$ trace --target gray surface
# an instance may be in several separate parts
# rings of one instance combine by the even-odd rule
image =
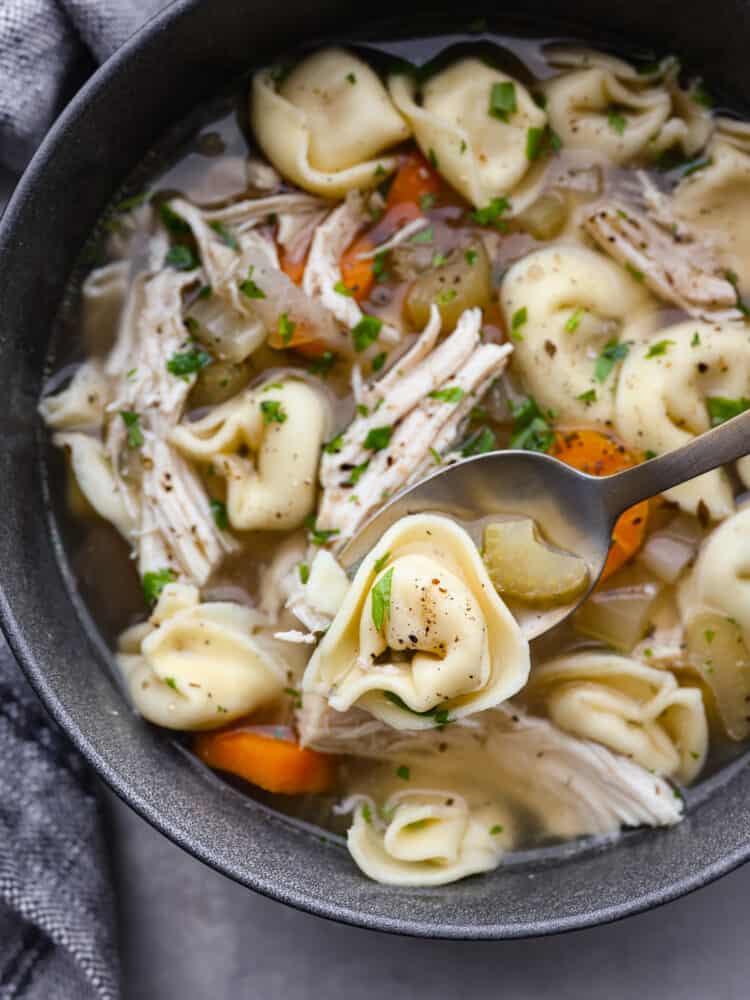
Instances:
[[[745,1000],[750,994],[750,904],[750,865],[695,894],[652,912],[612,925],[547,939],[496,944],[428,941],[400,938],[341,926],[291,910],[245,889],[198,863],[149,827],[125,806],[110,796],[124,972],[124,1000],[308,1000],[339,997],[349,1000],[373,1000],[385,997],[433,1000],[460,992],[473,1000],[635,1000]]]

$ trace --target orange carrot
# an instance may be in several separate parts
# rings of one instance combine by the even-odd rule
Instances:
[[[437,194],[441,189],[442,184],[440,176],[428,163],[421,153],[415,151],[407,154],[404,158],[395,176],[388,193],[386,207],[390,208],[398,204],[409,203],[419,206],[420,200],[424,195]]]
[[[551,454],[570,466],[594,476],[606,476],[638,464],[639,458],[612,438],[595,430],[582,429],[573,431],[557,433]],[[644,501],[625,511],[613,528],[612,542],[601,580],[607,579],[633,557],[643,543],[649,509],[649,501]]]
[[[280,254],[280,263],[281,269],[290,279],[295,285],[301,285],[306,264],[306,257],[299,260],[290,260],[288,256],[282,251]]]
[[[193,747],[199,758],[211,768],[232,773],[270,792],[291,795],[322,792],[331,787],[335,774],[335,758],[304,747],[288,739],[248,729],[229,729],[196,734]]]
[[[343,283],[357,301],[362,302],[368,298],[374,284],[375,278],[373,271],[373,259],[368,257],[361,259],[361,255],[372,251],[373,244],[366,234],[356,239],[345,252],[340,261],[340,266]]]

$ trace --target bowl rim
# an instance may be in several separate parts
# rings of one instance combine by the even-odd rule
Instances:
[[[663,888],[642,892],[623,903],[589,908],[587,912],[564,917],[506,925],[478,925],[439,921],[429,924],[380,914],[376,916],[283,887],[279,880],[267,879],[257,873],[249,874],[208,846],[202,846],[161,813],[157,805],[135,789],[107,760],[81,726],[74,721],[36,659],[4,588],[0,583],[0,625],[18,665],[45,708],[93,770],[119,798],[149,824],[196,859],[237,882],[269,898],[314,915],[353,926],[416,937],[462,940],[497,940],[547,936],[610,923],[672,901],[701,888],[750,860],[750,841],[723,854],[721,858],[697,868]],[[12,250],[12,236],[16,227],[16,218],[55,153],[106,81],[125,71],[132,56],[143,48],[156,43],[157,36],[194,9],[202,6],[205,0],[172,0],[163,9],[145,21],[79,89],[50,128],[16,186],[0,220],[0,250]]]

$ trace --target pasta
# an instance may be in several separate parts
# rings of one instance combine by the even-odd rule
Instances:
[[[38,412],[51,437],[49,487],[65,486],[63,509],[80,523],[59,533],[85,588],[99,580],[120,676],[133,709],[152,724],[181,733],[196,758],[274,808],[345,835],[350,857],[363,875],[392,887],[436,887],[503,867],[514,852],[559,851],[561,841],[676,825],[693,805],[680,791],[715,773],[750,737],[750,513],[740,483],[750,484],[750,456],[644,501],[618,518],[600,579],[579,552],[560,549],[555,520],[500,510],[480,520],[471,509],[412,509],[397,498],[380,539],[366,523],[405,488],[456,464],[455,477],[483,473],[459,464],[497,449],[537,451],[592,476],[610,476],[673,450],[750,409],[750,243],[743,230],[750,160],[750,122],[717,114],[701,79],[688,79],[673,56],[645,66],[582,46],[468,37],[421,65],[424,48],[376,49],[325,47],[252,71],[248,91],[204,110],[169,168],[108,210],[94,267],[68,295],[55,356],[61,361],[44,386]]]

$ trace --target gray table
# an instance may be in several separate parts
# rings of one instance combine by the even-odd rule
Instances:
[[[501,943],[437,942],[400,938],[338,925],[287,908],[249,891],[208,869],[166,840],[114,798],[110,799],[126,1000],[369,1000],[382,997],[436,1000],[457,994],[476,1000],[655,1000],[748,1000],[750,988],[750,865],[697,893],[652,912],[612,925],[541,940]]]

